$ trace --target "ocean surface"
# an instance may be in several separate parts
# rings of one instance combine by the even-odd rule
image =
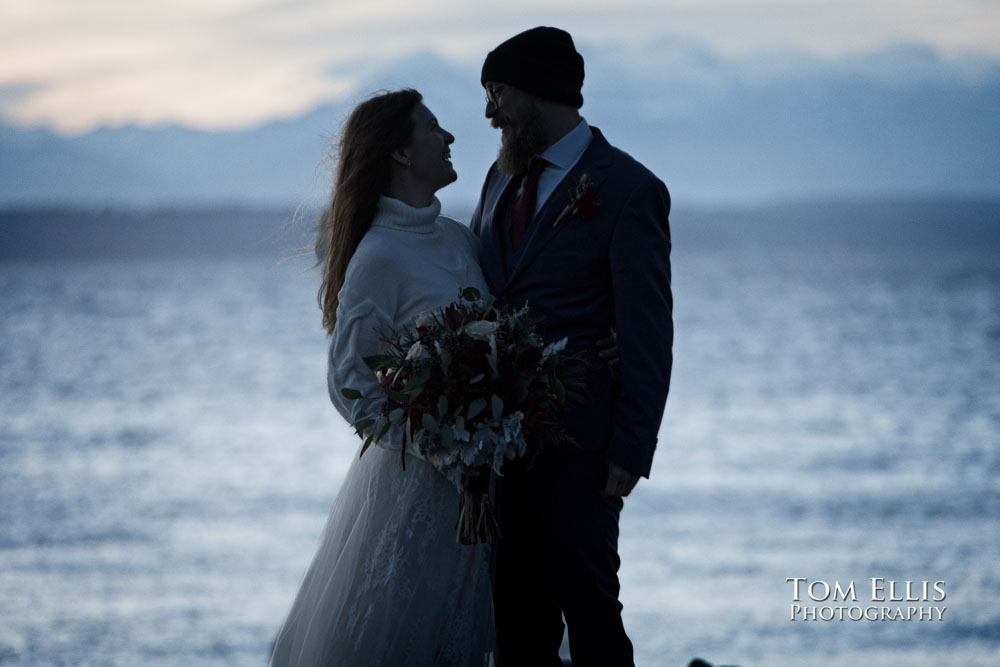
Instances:
[[[627,501],[621,523],[622,599],[639,666],[684,666],[697,655],[717,665],[1000,665],[1000,208],[939,207],[925,220],[917,203],[902,217],[894,207],[859,204],[853,209],[804,205],[783,211],[674,214],[673,265],[676,333],[674,374],[653,471]],[[47,223],[8,218],[0,261],[0,665],[263,665],[358,444],[327,400],[325,376],[326,342],[315,301],[318,278],[310,256],[288,246],[219,242],[206,254],[179,247],[163,254],[140,244],[104,253],[65,240],[24,241]],[[100,237],[100,213],[73,227],[72,214],[51,227],[89,240]],[[813,609],[813,618],[794,617],[793,604]]]

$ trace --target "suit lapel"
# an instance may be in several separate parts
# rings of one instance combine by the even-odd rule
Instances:
[[[491,193],[495,193],[495,197],[486,197],[486,205],[482,213],[482,226],[483,232],[480,236],[482,246],[482,266],[488,282],[498,294],[507,282],[506,273],[503,262],[504,253],[502,236],[505,211],[512,191],[516,186],[516,180],[510,176],[497,171],[499,177],[490,189]]]
[[[607,175],[606,171],[611,165],[613,154],[610,146],[597,129],[592,127],[593,137],[591,143],[580,159],[556,188],[543,207],[533,220],[523,241],[524,247],[509,277],[502,284],[506,285],[515,280],[537,255],[565,226],[566,218],[555,224],[561,213],[570,202],[569,185],[576,183],[585,173],[592,179],[596,191],[600,193],[600,188]]]

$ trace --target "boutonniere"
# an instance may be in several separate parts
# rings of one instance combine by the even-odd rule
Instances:
[[[588,174],[584,172],[569,189],[569,202],[554,222],[553,227],[557,226],[564,218],[570,215],[586,218],[593,216],[600,203],[597,197],[595,187]]]

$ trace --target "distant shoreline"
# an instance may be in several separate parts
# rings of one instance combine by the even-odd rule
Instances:
[[[317,210],[275,206],[255,207],[192,205],[152,208],[50,205],[0,208],[0,261],[77,258],[238,256],[310,254]],[[881,247],[978,248],[994,252],[1000,249],[1000,198],[947,196],[922,198],[815,199],[780,202],[774,204],[676,205],[670,216],[674,247],[739,247],[743,246],[854,247],[877,249]],[[473,205],[443,212],[467,222]]]
[[[111,208],[40,207],[0,210],[0,261],[18,259],[54,259],[247,256],[262,255],[289,257],[311,251],[312,233],[316,218],[314,214],[297,211],[293,208],[185,207],[154,209],[148,211]]]

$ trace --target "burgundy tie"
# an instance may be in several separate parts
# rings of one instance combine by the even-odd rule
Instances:
[[[521,193],[514,203],[510,220],[510,231],[512,246],[516,248],[522,239],[533,216],[537,198],[538,181],[541,173],[549,162],[539,157],[534,157],[529,164],[528,170],[523,184]]]

